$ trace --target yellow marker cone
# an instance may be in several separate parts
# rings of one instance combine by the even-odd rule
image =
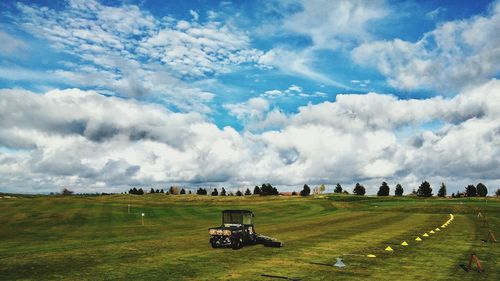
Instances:
[[[446,226],[444,225],[442,225],[441,228],[446,228]]]
[[[376,256],[373,254],[368,254],[367,257],[371,258],[375,258]]]
[[[408,246],[409,244],[405,241],[404,241],[400,244],[403,246]]]
[[[432,230],[430,231],[429,232],[429,233],[434,234],[436,233]]]
[[[438,231],[442,231],[438,228],[436,228],[435,231],[440,232]]]
[[[422,237],[428,237],[430,236],[426,233],[422,235],[424,236]]]
[[[419,237],[418,237],[414,240],[418,241],[422,241],[423,240]]]
[[[385,251],[393,251],[393,249],[389,246],[388,245],[385,249]]]

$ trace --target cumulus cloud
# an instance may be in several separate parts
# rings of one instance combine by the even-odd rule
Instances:
[[[352,183],[358,181],[367,184],[369,192],[374,193],[380,181],[400,182],[413,187],[421,180],[446,181],[451,189],[463,187],[449,185],[467,182],[484,181],[487,185],[500,183],[497,172],[500,156],[500,81],[492,80],[482,85],[462,92],[454,98],[434,98],[419,100],[400,100],[394,96],[372,93],[365,96],[350,94],[339,95],[336,101],[301,107],[297,114],[285,115],[261,98],[225,107],[237,117],[258,120],[253,126],[267,122],[279,122],[279,126],[269,129],[236,131],[232,127],[219,128],[198,113],[173,113],[161,107],[80,90],[56,90],[41,94],[18,90],[0,90],[0,176],[4,179],[1,190],[31,191],[37,190],[48,191],[69,185],[80,191],[108,190],[121,191],[132,185],[195,184],[208,182],[241,185],[248,185],[266,182],[281,185]],[[442,126],[431,130],[421,126],[429,122],[441,122]],[[413,128],[404,138],[397,133],[409,127]]]
[[[389,84],[396,88],[409,90],[425,88],[445,91],[462,89],[467,86],[480,84],[495,76],[500,70],[500,36],[498,36],[498,26],[500,26],[500,2],[491,5],[489,14],[476,16],[469,19],[440,23],[436,29],[424,34],[422,38],[416,42],[412,42],[396,39],[389,41],[366,42],[352,51],[352,56],[357,63],[377,68],[383,74],[388,77]]]

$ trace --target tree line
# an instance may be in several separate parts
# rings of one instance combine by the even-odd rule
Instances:
[[[243,192],[239,190],[234,193],[232,191],[228,192],[223,186],[219,192],[215,187],[210,193],[211,196],[241,196],[258,195],[263,196],[280,195],[279,190],[268,183],[260,186],[255,186],[253,192],[248,188]],[[471,185],[466,186],[463,192],[452,193],[451,198],[472,197],[485,197],[489,193],[487,188],[483,183],[479,183],[475,186]],[[414,188],[410,195],[421,197],[429,197],[433,196],[433,190],[429,182],[423,181],[416,191]],[[183,188],[172,186],[165,192],[163,189],[157,189],[151,188],[149,193],[163,193],[169,195],[175,195],[192,194],[191,190],[187,191]],[[319,194],[325,190],[325,185],[320,185],[312,190],[306,183],[300,192],[292,192],[291,195],[309,196],[311,191],[315,194]],[[390,196],[390,187],[384,180],[380,186],[376,196]],[[362,196],[366,194],[366,189],[361,183],[356,183],[351,193]],[[437,197],[447,197],[447,189],[446,184],[442,183],[437,193]],[[338,183],[337,183],[334,189],[334,193],[339,194],[351,194]],[[404,190],[399,182],[394,189],[394,196],[403,196]],[[129,190],[128,194],[142,195],[146,192],[141,188],[138,189],[134,187]],[[200,187],[196,192],[197,195],[210,195],[208,190]],[[500,197],[500,189],[496,189],[495,195]]]

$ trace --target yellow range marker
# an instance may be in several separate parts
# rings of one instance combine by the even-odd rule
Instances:
[[[425,237],[429,237],[430,236],[426,233],[421,236]]]
[[[436,228],[435,231],[437,232],[441,231],[440,228]]]
[[[419,237],[418,237],[414,240],[417,241],[421,241],[423,240]]]
[[[404,241],[400,244],[403,246],[408,246],[409,244],[405,241]]]
[[[368,254],[367,257],[371,258],[375,258],[376,256],[373,254]]]
[[[385,249],[385,251],[392,251],[390,252],[394,251],[390,246],[387,246]]]
[[[435,234],[436,233],[432,230],[428,232],[431,234]]]

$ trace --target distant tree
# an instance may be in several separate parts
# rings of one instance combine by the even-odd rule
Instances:
[[[455,193],[452,193],[451,196],[453,198],[455,198]]]
[[[251,190],[250,192],[249,188],[247,188],[244,194],[244,195],[249,196],[247,195],[252,195]]]
[[[356,196],[357,195],[363,196],[366,192],[366,190],[364,186],[358,183],[356,183],[354,190],[353,188],[353,192]]]
[[[417,196],[422,197],[430,197],[434,194],[432,194],[432,189],[430,185],[427,181],[424,181],[419,187],[417,191]]]
[[[136,194],[139,195],[143,195],[144,193],[144,191],[141,187],[137,192]]]
[[[442,183],[437,195],[440,197],[446,197],[447,193],[446,185],[443,183]]]
[[[395,188],[395,196],[402,196],[404,192],[404,191],[401,185],[398,183]]]
[[[309,196],[311,191],[309,186],[306,184],[304,184],[302,191],[300,193],[301,196]]]
[[[160,190],[158,189],[156,189],[156,193],[160,193]]]
[[[186,195],[186,192],[184,188],[182,188],[180,192],[180,194],[184,195],[185,193]]]
[[[294,196],[298,195],[296,191],[293,191],[292,194],[292,196]]]
[[[497,189],[495,193],[496,196],[499,197],[500,197],[500,189]]]
[[[164,193],[164,190],[162,189],[161,188],[160,193]]]
[[[256,195],[261,195],[261,193],[262,193],[260,188],[257,186],[255,186],[254,189],[253,194]]]
[[[316,194],[320,194],[326,190],[326,188],[324,184],[320,184],[322,185],[317,186],[313,189],[313,193]]]
[[[477,190],[475,186],[473,185],[468,185],[466,188],[465,192],[467,197],[476,197],[477,195]]]
[[[348,195],[349,195],[349,192],[347,190],[343,190],[342,193]]]
[[[236,192],[236,196],[241,196],[244,194],[239,190]]]
[[[192,192],[193,191],[189,190],[188,194],[192,194]]]
[[[464,197],[464,193],[458,192],[455,194],[455,198],[459,198]]]
[[[224,187],[222,187],[222,189],[220,193],[220,196],[226,196],[226,191]]]
[[[138,195],[138,191],[135,186],[133,189],[129,190],[129,194]]]
[[[390,190],[390,189],[386,182],[384,181],[380,187],[379,188],[379,192],[378,190],[377,196],[389,196]]]
[[[484,184],[480,183],[476,186],[478,196],[482,197],[486,197],[486,196],[488,192],[487,188]]]
[[[228,196],[234,196],[234,194],[231,190],[228,194]]]
[[[214,189],[211,194],[213,196],[218,196],[218,193],[217,188],[214,188]]]
[[[334,188],[334,193],[342,193],[343,190],[340,184],[338,183],[337,182],[335,189]]]
[[[265,196],[270,195],[279,195],[279,193],[277,189],[273,187],[272,186],[272,185],[268,183],[269,184],[263,184],[261,188],[261,195]]]
[[[155,192],[154,188],[151,188],[149,193],[155,193]]]
[[[197,193],[195,194],[200,195],[207,195],[207,190],[200,187],[197,191]]]
[[[68,196],[73,195],[74,192],[66,188],[63,188],[61,192],[62,195],[64,196]]]

